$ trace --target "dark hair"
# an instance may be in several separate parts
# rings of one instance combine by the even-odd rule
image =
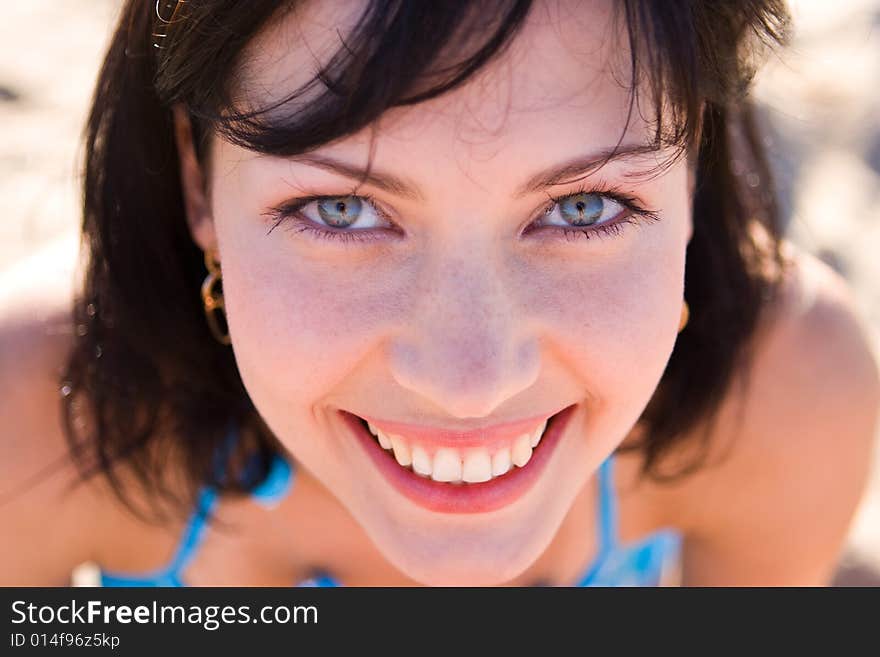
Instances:
[[[532,3],[525,0],[461,3],[372,0],[339,51],[307,87],[322,92],[299,113],[293,110],[298,91],[265,107],[242,107],[235,95],[236,78],[254,36],[295,3],[272,0],[196,0],[158,3],[130,0],[125,5],[98,79],[86,133],[82,237],[87,255],[84,286],[73,307],[77,339],[62,380],[64,430],[83,478],[104,472],[122,500],[140,514],[116,466],[123,465],[150,494],[149,510],[161,516],[158,500],[170,501],[175,509],[188,508],[200,483],[209,482],[224,491],[242,490],[256,482],[227,477],[218,482],[212,459],[231,421],[241,429],[241,453],[257,454],[264,469],[280,446],[257,413],[240,379],[231,349],[216,342],[206,324],[198,288],[207,274],[202,254],[187,230],[172,123],[172,105],[183,104],[192,118],[200,158],[210,131],[255,151],[278,154],[299,153],[372,125],[388,108],[421,102],[455,88],[505,50],[524,22]],[[761,50],[784,40],[789,18],[783,0],[615,2],[631,42],[631,112],[655,108],[656,143],[674,144],[695,159],[694,234],[687,251],[685,290],[692,320],[680,335],[662,379],[642,417],[645,472],[660,477],[659,459],[691,429],[713,417],[738,368],[747,363],[748,344],[764,301],[771,296],[778,280],[767,263],[782,264],[779,221],[767,166],[746,93]],[[189,492],[184,496],[166,482],[167,463],[183,463]],[[452,52],[463,53],[457,62],[448,61]]]

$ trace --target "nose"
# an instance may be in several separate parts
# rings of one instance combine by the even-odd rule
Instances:
[[[392,374],[398,384],[431,403],[441,413],[458,418],[474,418],[490,416],[502,404],[533,384],[539,375],[540,352],[537,338],[530,329],[525,312],[505,284],[503,267],[487,264],[487,258],[472,252],[470,256],[461,253],[456,257],[422,269],[413,288],[411,310],[403,329],[388,342],[388,357]]]

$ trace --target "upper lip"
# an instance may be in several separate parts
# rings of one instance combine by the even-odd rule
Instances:
[[[366,415],[359,416],[387,435],[398,435],[428,446],[460,448],[471,447],[488,447],[501,443],[508,442],[531,431],[560,411],[556,411],[477,428],[465,430],[454,429],[385,419]]]

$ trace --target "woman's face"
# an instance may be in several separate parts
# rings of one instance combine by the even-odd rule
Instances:
[[[193,232],[201,247],[218,244],[232,344],[243,381],[263,419],[298,462],[340,500],[387,558],[407,575],[425,584],[499,584],[520,575],[546,549],[578,492],[631,429],[656,388],[675,341],[682,303],[685,251],[690,232],[688,177],[684,160],[650,178],[663,152],[618,159],[579,181],[578,165],[614,147],[623,133],[623,147],[644,145],[653,134],[636,109],[627,128],[629,93],[620,76],[628,57],[624,39],[611,33],[611,2],[537,3],[510,50],[464,86],[437,99],[384,114],[375,136],[372,178],[361,185],[342,170],[360,171],[367,163],[371,136],[368,130],[296,159],[262,156],[215,139],[209,177],[211,218]],[[338,28],[358,13],[357,2],[320,2],[285,16],[253,42],[246,72],[248,88],[272,96],[289,92],[314,75],[314,58],[326,58],[339,46]],[[365,418],[394,437],[402,465],[346,413]],[[307,202],[273,229],[276,209],[312,195],[332,198]],[[532,431],[564,408],[526,463]],[[641,217],[625,205],[631,202],[656,212],[656,218]]]

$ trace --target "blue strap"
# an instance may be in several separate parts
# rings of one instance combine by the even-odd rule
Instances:
[[[179,575],[192,559],[203,539],[207,528],[207,521],[217,502],[218,496],[216,488],[206,486],[201,489],[197,506],[191,517],[174,558],[166,571],[179,580]],[[293,482],[293,472],[290,463],[283,457],[276,455],[264,480],[251,489],[251,493],[257,502],[268,507],[278,504],[289,491]],[[238,439],[238,433],[234,425],[230,425],[223,448],[217,451],[215,458],[215,470],[217,478],[221,480],[225,472],[228,458]]]
[[[600,545],[603,552],[613,549],[618,544],[618,517],[617,502],[614,488],[613,453],[604,460],[599,469],[599,521],[598,534],[600,538]]]
[[[201,489],[196,509],[191,516],[177,550],[167,569],[168,573],[179,579],[179,575],[191,561],[203,539],[207,528],[207,521],[217,501],[217,491],[212,487],[205,486]]]
[[[107,587],[184,587],[180,574],[192,559],[205,534],[206,522],[217,500],[216,489],[206,486],[200,491],[196,510],[191,515],[174,555],[169,564],[147,574],[134,575],[101,571],[101,585]]]
[[[617,509],[613,481],[613,454],[610,454],[601,464],[598,471],[598,494],[597,523],[598,549],[595,558],[577,586],[591,586],[607,559],[613,552],[617,543]]]
[[[626,544],[620,543],[618,521],[618,506],[614,486],[613,457],[609,456],[603,463],[598,472],[599,486],[598,520],[599,552],[591,567],[581,581],[578,586],[656,586],[662,584],[664,575],[681,555],[682,538],[679,531],[671,528],[658,530],[633,543]]]
[[[131,576],[101,571],[101,587],[183,587],[184,585],[177,576],[167,573],[164,569],[157,572],[144,576]]]
[[[323,588],[340,587],[339,583],[331,576],[327,574],[322,573],[313,577],[305,579],[297,584],[298,587],[313,588]]]
[[[207,522],[217,502],[218,495],[216,489],[211,486],[203,486],[200,491],[195,509],[190,518],[175,554],[167,568],[166,572],[178,579],[180,573],[192,559],[204,537],[207,526]],[[216,480],[222,480],[226,472],[226,466],[230,455],[238,440],[238,433],[234,423],[230,421],[224,441],[214,454],[214,468]]]
[[[193,558],[204,537],[207,527],[207,522],[217,502],[218,496],[215,488],[206,485],[199,490],[196,506],[186,525],[181,539],[169,564],[146,575],[139,576],[116,573],[102,572],[102,586],[182,586],[181,573]],[[221,480],[224,475],[228,458],[238,439],[238,434],[234,423],[230,423],[224,440],[214,454],[214,469],[216,478]]]
[[[264,480],[251,489],[251,494],[258,503],[269,508],[276,506],[289,492],[293,483],[294,475],[292,467],[288,460],[280,455],[276,455]]]
[[[181,576],[182,572],[192,560],[205,537],[208,526],[208,521],[219,499],[218,491],[213,487],[207,485],[200,488],[195,509],[189,518],[174,554],[169,564],[147,574],[139,576],[103,571],[101,575],[103,586],[184,586]],[[270,507],[275,505],[289,493],[294,479],[294,472],[291,463],[281,455],[276,455],[272,462],[264,479],[251,488],[251,494],[258,503]],[[231,422],[227,434],[214,455],[214,472],[217,480],[222,480],[226,473],[226,465],[239,437],[236,426]]]

